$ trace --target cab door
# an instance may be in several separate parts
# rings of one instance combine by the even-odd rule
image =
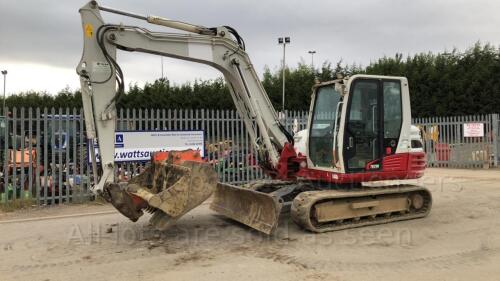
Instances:
[[[400,137],[402,122],[402,107],[401,84],[400,80],[388,79],[358,78],[352,82],[350,89],[345,122],[344,145],[343,151],[345,168],[346,172],[361,172],[381,170],[384,156],[390,155],[395,153]]]
[[[354,80],[350,88],[349,98],[346,115],[346,119],[344,139],[344,164],[347,172],[360,172],[368,170],[376,170],[381,169],[381,164],[375,160],[382,158],[383,124],[381,121],[382,106],[380,84],[380,80],[376,79],[361,79]]]

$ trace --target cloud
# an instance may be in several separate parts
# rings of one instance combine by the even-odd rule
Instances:
[[[287,47],[287,63],[293,65],[301,60],[310,61],[308,50],[316,50],[315,62],[327,60],[335,62],[341,58],[348,63],[366,64],[384,55],[392,56],[397,52],[412,54],[419,52],[438,51],[455,47],[463,49],[479,41],[490,42],[496,45],[500,44],[500,18],[497,14],[500,9],[500,1],[430,0],[411,1],[393,0],[349,1],[330,0],[314,1],[280,0],[262,2],[221,0],[209,1],[194,1],[186,0],[160,1],[109,0],[98,2],[102,5],[143,14],[153,14],[208,26],[229,25],[237,29],[246,41],[248,51],[258,72],[262,73],[265,64],[272,68],[280,64],[282,50],[276,41],[279,36],[291,36],[292,43]],[[47,86],[25,80],[23,87],[11,85],[9,91],[16,92],[30,86],[36,90],[62,88],[67,84],[74,86],[74,82],[62,80],[74,74],[74,69],[82,54],[82,35],[78,8],[84,5],[84,1],[26,0],[11,1],[0,0],[0,68],[10,67],[23,72],[24,77],[40,68],[28,69],[33,65],[40,65],[48,69],[53,68],[59,71],[38,73]],[[142,83],[159,77],[159,59],[151,56],[122,54],[126,80]],[[166,60],[167,64],[165,68],[168,77],[175,82],[180,83],[198,78],[213,78],[219,75],[216,71],[190,63]],[[122,22],[149,26],[155,31],[164,29],[119,16],[103,14],[107,22]]]

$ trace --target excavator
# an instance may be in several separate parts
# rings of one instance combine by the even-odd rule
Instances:
[[[426,165],[425,152],[411,148],[412,136],[411,113],[408,80],[404,77],[355,75],[317,84],[313,87],[307,129],[294,137],[285,129],[264,88],[245,49],[245,42],[238,32],[230,26],[206,27],[156,16],[147,16],[102,6],[95,1],[91,1],[79,10],[82,21],[84,49],[77,70],[80,79],[88,143],[92,146],[98,143],[100,166],[92,165],[94,178],[93,192],[105,198],[120,212],[135,222],[146,212],[152,213],[150,223],[159,230],[167,229],[186,213],[211,197],[210,208],[220,214],[264,233],[271,234],[276,230],[281,213],[288,210],[293,221],[303,228],[313,232],[323,232],[425,217],[429,214],[433,197],[428,189],[404,180],[422,178]],[[225,79],[235,106],[258,154],[259,165],[270,179],[256,181],[242,186],[220,183],[213,167],[206,163],[196,151],[172,151],[155,153],[150,165],[144,172],[127,182],[115,182],[114,148],[116,117],[116,104],[124,94],[124,82],[123,73],[116,59],[117,50],[146,53],[208,65],[220,71]],[[170,29],[176,32],[155,32],[139,26],[105,23],[100,12],[113,13]],[[93,146],[89,154],[97,164],[95,150]]]

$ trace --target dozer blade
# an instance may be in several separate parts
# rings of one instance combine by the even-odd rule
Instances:
[[[277,227],[282,204],[277,197],[264,193],[228,184],[218,183],[210,208],[218,213],[237,221],[253,228],[267,234],[271,234]]]
[[[164,230],[173,224],[182,216],[209,198],[215,189],[218,179],[217,174],[211,166],[205,163],[190,161],[186,161],[179,165],[166,163],[154,163],[142,173],[125,184],[119,185],[115,184],[108,187],[113,205],[122,213],[135,222],[142,213],[142,209],[154,212],[150,222],[156,229]]]

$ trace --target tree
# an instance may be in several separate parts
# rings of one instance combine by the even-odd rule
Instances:
[[[456,49],[435,54],[431,53],[420,53],[404,58],[402,53],[397,53],[392,57],[385,56],[371,63],[365,68],[357,64],[347,65],[341,60],[334,64],[326,61],[317,69],[313,69],[302,61],[295,67],[285,67],[286,88],[286,110],[308,110],[310,101],[311,88],[316,83],[336,79],[339,74],[345,77],[359,73],[383,75],[406,76],[409,81],[413,117],[496,113],[500,112],[500,50],[489,44],[478,43],[461,53]],[[196,80],[192,83],[174,85],[165,77],[146,84],[141,88],[136,84],[130,85],[128,92],[118,101],[118,108],[179,109],[184,108],[193,109],[197,108],[216,109],[234,109],[229,90],[222,78],[211,80]],[[54,96],[47,93],[30,91],[8,97],[6,103],[8,107],[81,107],[81,93],[65,88]],[[276,109],[281,109],[282,97],[282,71],[278,67],[273,70],[265,66],[262,83],[271,101]]]
[[[412,57],[408,56],[404,62],[401,54],[397,54],[395,58],[384,57],[366,67],[366,73],[371,74],[406,76],[409,81],[413,115],[418,117],[431,116],[478,114],[494,113],[500,111],[500,78],[498,74],[500,67],[500,51],[489,44],[482,45],[478,41],[474,46],[463,52],[454,49],[450,52],[445,52],[437,54],[427,53],[416,54]]]

